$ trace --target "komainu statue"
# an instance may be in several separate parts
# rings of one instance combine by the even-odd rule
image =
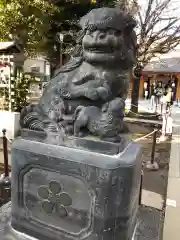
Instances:
[[[125,106],[124,102],[126,98],[129,85],[129,79],[131,70],[136,60],[136,35],[134,31],[136,24],[135,20],[129,15],[116,8],[100,8],[92,10],[86,15],[80,19],[80,23],[81,29],[74,55],[68,63],[56,71],[56,73],[47,86],[38,104],[26,107],[22,112],[20,122],[22,128],[28,128],[34,130],[50,132],[61,132],[62,128],[67,135],[71,134],[77,136],[87,134],[97,136],[104,140],[113,141],[118,141],[117,135],[123,131],[123,115]]]

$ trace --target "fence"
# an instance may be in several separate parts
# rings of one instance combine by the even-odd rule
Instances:
[[[3,147],[4,165],[4,174],[1,175],[0,180],[0,206],[5,203],[9,201],[10,201],[11,197],[11,184],[9,170],[8,152],[8,138],[6,136],[6,130],[4,129],[2,130],[3,134],[3,139],[2,137],[3,143]]]

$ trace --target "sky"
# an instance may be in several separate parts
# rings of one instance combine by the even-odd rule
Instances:
[[[156,29],[157,31],[168,23],[169,19],[175,17],[176,19],[178,15],[179,19],[178,25],[180,25],[180,0],[170,0],[169,1],[168,7],[166,8],[160,13],[159,18],[163,18],[163,20],[159,22],[156,26]],[[148,6],[148,2],[152,0],[138,0],[138,2],[140,6],[140,12],[143,19],[145,18],[145,14]],[[161,4],[169,0],[167,0],[153,0],[153,3],[151,7],[151,12],[157,11],[156,10],[158,5],[157,2]],[[165,19],[166,17],[166,21]]]
[[[168,8],[167,8],[162,12],[160,13],[160,17],[163,18],[167,18],[167,20],[163,20],[156,25],[155,30],[155,31],[159,31],[161,29],[165,26],[166,26],[169,20],[168,18],[170,17],[174,17],[179,18],[179,21],[177,23],[178,28],[180,25],[180,0],[170,0],[170,3],[168,4]],[[151,0],[138,0],[138,2],[140,6],[140,12],[144,19],[145,16],[145,14],[148,4],[148,2]],[[180,44],[176,49],[167,54],[165,54],[157,57],[163,58],[172,57],[180,57]],[[154,11],[155,10],[157,6],[157,2],[158,2],[162,3],[168,1],[166,0],[154,0],[154,3],[152,7],[152,11]],[[170,31],[166,33],[171,33],[171,31]],[[180,35],[180,30],[179,32],[179,37]]]

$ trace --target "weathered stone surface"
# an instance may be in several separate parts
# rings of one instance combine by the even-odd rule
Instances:
[[[137,220],[137,214],[139,207],[139,198],[141,173],[140,146],[135,143],[127,143],[119,148],[119,144],[88,140],[76,139],[77,144],[75,148],[52,144],[49,138],[45,139],[39,138],[36,134],[36,141],[31,138],[24,139],[20,138],[14,141],[12,147],[12,213],[11,226],[7,232],[8,235],[18,240],[26,240],[30,236],[38,239],[57,240],[61,238],[68,240],[69,236],[74,237],[83,238],[87,240],[101,239],[108,240],[114,236],[119,237],[125,240],[131,238],[133,234]],[[108,150],[105,155],[102,151],[105,146]],[[22,231],[27,236],[21,237]],[[99,149],[92,148],[96,145]]]
[[[121,141],[117,136],[123,131],[123,125],[124,109],[125,105],[124,100],[126,99],[129,83],[130,71],[136,60],[136,36],[134,29],[136,22],[131,16],[115,8],[98,8],[91,11],[79,21],[82,29],[81,36],[78,40],[78,52],[80,44],[80,53],[74,57],[64,66],[59,69],[47,87],[37,106],[29,106],[22,111],[21,116],[21,127],[35,130],[51,132],[62,132],[62,130],[68,134],[77,135],[81,136],[87,133],[97,136],[104,140],[111,141]]]
[[[144,207],[142,206],[139,211],[138,216],[139,222],[135,238],[135,240],[159,240],[160,232],[162,227],[161,216],[162,213],[161,212],[151,208]],[[11,202],[9,202],[1,208],[0,209],[0,239],[4,240],[3,239],[3,231],[10,219],[11,211]]]

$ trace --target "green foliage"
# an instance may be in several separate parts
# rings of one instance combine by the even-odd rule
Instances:
[[[24,47],[26,55],[42,54],[46,56],[51,60],[52,64],[56,65],[59,61],[60,52],[59,44],[56,37],[57,32],[66,32],[77,33],[79,29],[78,28],[77,23],[80,17],[87,13],[91,9],[95,7],[105,5],[111,4],[114,2],[111,0],[97,1],[97,3],[91,3],[91,1],[85,0],[61,0],[57,1],[49,0],[0,0],[0,41],[9,41],[10,39],[17,40]],[[64,51],[75,43],[73,42],[63,44],[63,51]]]
[[[12,83],[13,87],[11,92],[15,93],[11,95],[12,103],[12,111],[16,112],[20,112],[22,108],[23,108],[28,105],[29,88],[31,81],[32,80],[28,78],[23,76],[22,77],[14,79]],[[3,96],[5,100],[4,104],[3,109],[7,111],[9,110],[9,92],[8,87],[4,87],[6,88],[0,88],[0,95],[1,99]]]
[[[18,112],[20,112],[22,108],[23,108],[28,105],[29,88],[30,84],[30,79],[25,77],[25,76],[20,77],[22,78],[16,79],[15,80],[14,97],[14,101],[12,105],[13,111]]]
[[[8,88],[6,87],[2,88],[0,88],[0,110],[8,110],[9,108],[8,103],[9,105],[8,96],[9,96],[8,92]]]
[[[57,1],[49,0],[0,0],[0,41],[9,41],[16,40],[23,48],[27,56],[31,56],[41,54],[46,56],[48,60],[50,60],[52,66],[56,66],[59,64],[60,50],[59,42],[57,40],[57,33],[60,32],[72,33],[73,38],[64,42],[62,50],[63,52],[67,52],[67,49],[74,45],[76,36],[79,30],[78,21],[81,17],[93,8],[102,6],[113,5],[113,0],[99,0],[93,3],[89,0],[61,0]],[[20,79],[15,79],[14,83],[15,85],[15,91],[13,107],[13,111],[20,111],[27,103],[29,85],[29,81],[24,76]],[[4,88],[0,90],[0,96],[5,96],[6,102],[5,110],[8,110],[9,98],[8,88]]]
[[[7,1],[1,0],[0,3],[1,10],[0,21],[0,31],[1,41],[5,41],[10,40],[10,34],[15,39],[19,41],[25,48],[28,54],[31,54],[37,52],[41,53],[45,48],[47,44],[48,40],[48,33],[51,28],[52,19],[55,15],[59,15],[63,11],[47,1],[39,0],[11,0]]]

